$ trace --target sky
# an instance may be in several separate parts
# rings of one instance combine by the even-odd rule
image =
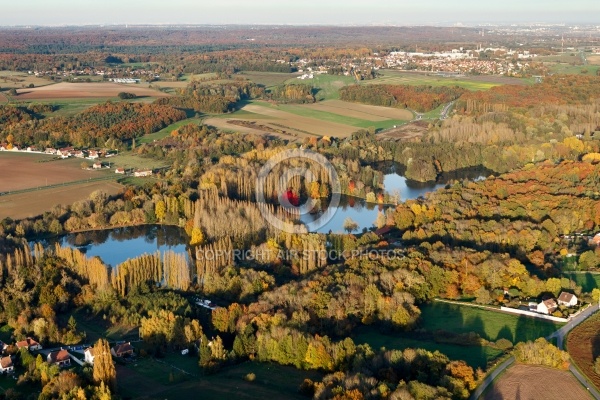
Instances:
[[[600,25],[600,0],[431,0],[296,0],[85,0],[26,0],[6,1],[0,8],[0,25],[66,25],[115,24],[289,24],[297,25],[314,24],[339,25],[380,25],[384,24],[405,25],[439,24],[444,25],[484,23],[582,23]]]

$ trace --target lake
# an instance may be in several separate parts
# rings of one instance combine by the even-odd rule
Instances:
[[[106,265],[114,267],[128,259],[137,257],[145,253],[163,252],[171,250],[177,253],[187,253],[188,238],[183,230],[174,226],[146,225],[145,226],[125,227],[69,234],[47,239],[41,241],[45,247],[58,243],[62,246],[68,246],[76,248],[89,257],[99,256]]]
[[[441,174],[435,182],[419,182],[410,180],[403,176],[405,168],[397,163],[377,163],[374,168],[384,173],[384,190],[391,194],[398,191],[401,202],[422,197],[427,193],[443,188],[453,181],[462,180],[479,181],[484,179],[491,174],[491,171],[481,168],[472,168],[459,170],[448,173]],[[325,211],[331,219],[325,224],[318,227],[308,226],[311,231],[319,233],[327,233],[331,231],[335,233],[344,233],[343,226],[346,218],[350,218],[359,225],[359,229],[352,232],[357,233],[365,228],[369,229],[373,227],[378,214],[394,206],[366,203],[364,199],[355,198],[350,196],[341,196],[339,206]],[[310,224],[323,214],[303,214],[300,219],[304,224]]]

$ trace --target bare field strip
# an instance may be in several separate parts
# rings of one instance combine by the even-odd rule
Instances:
[[[600,65],[600,55],[590,55],[586,57],[586,58],[589,64],[596,65]]]
[[[348,117],[356,118],[371,121],[384,121],[389,119],[404,120],[410,120],[413,118],[413,114],[409,111],[404,109],[400,109],[347,102],[339,100],[327,100],[322,102],[305,105],[301,106],[321,111],[325,111]]]
[[[485,400],[516,399],[542,399],[547,400],[582,399],[591,399],[590,395],[570,372],[557,370],[545,367],[539,366],[517,364],[511,367],[498,378],[491,387],[480,399]]]
[[[0,196],[0,220],[9,217],[13,219],[18,219],[32,217],[43,214],[45,212],[60,204],[67,205],[79,200],[83,200],[89,198],[90,194],[97,190],[101,190],[110,195],[118,194],[122,191],[123,186],[113,181],[94,182],[77,184],[61,187],[57,187],[24,193]]]
[[[0,104],[7,103],[8,103],[8,99],[4,94],[0,92]]]
[[[110,82],[94,83],[68,83],[65,82],[37,88],[18,89],[18,93],[17,100],[38,100],[74,98],[90,98],[117,97],[118,93],[123,92],[133,93],[140,97],[166,97],[170,96],[169,94],[143,87],[143,86],[120,84]]]
[[[53,156],[41,154],[31,154],[20,152],[0,152],[0,169],[2,176],[0,183],[0,192],[19,190],[63,183],[67,182],[99,177],[102,172],[96,171],[89,171],[81,169],[81,164],[84,160],[74,158],[62,160],[52,160]],[[92,164],[90,160],[85,160],[88,164]]]
[[[345,137],[350,135],[358,129],[356,127],[324,121],[317,120],[312,118],[304,117],[276,109],[250,104],[243,108],[243,110],[279,119],[282,121],[268,121],[268,125],[278,124],[302,132],[302,131],[321,136],[336,136]],[[275,128],[282,129],[276,125],[274,125]]]

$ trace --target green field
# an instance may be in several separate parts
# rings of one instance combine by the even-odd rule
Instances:
[[[491,347],[485,346],[481,347],[475,346],[463,346],[454,344],[440,343],[428,340],[421,340],[401,334],[383,334],[372,328],[368,328],[359,330],[359,333],[353,338],[356,343],[368,343],[375,350],[382,348],[403,350],[407,348],[419,348],[434,352],[439,351],[447,356],[452,360],[462,360],[466,362],[474,368],[480,367],[485,370],[488,363],[502,355],[502,351]]]
[[[169,165],[168,161],[162,160],[157,160],[153,158],[149,157],[144,157],[133,154],[130,152],[124,152],[117,154],[119,155],[104,160],[104,162],[109,162],[115,167],[121,167],[127,169],[152,169],[164,167]]]
[[[594,288],[600,288],[600,274],[587,272],[579,273],[569,272],[564,274],[562,275],[574,281],[578,285],[582,287],[582,291],[586,293],[590,293]]]
[[[383,76],[375,79],[361,82],[363,84],[379,84],[402,85],[417,85],[440,86],[458,86],[470,90],[486,90],[492,87],[502,85],[502,77],[490,77],[488,82],[461,77],[457,78],[436,76],[430,76],[423,74],[410,73],[390,70],[386,70],[381,72]]]
[[[86,333],[86,342],[93,343],[102,337],[112,341],[130,339],[128,340],[137,339],[139,336],[137,330],[124,327],[117,325],[113,326],[105,321],[99,316],[91,316],[86,314],[81,309],[73,313],[73,315],[77,323],[77,330],[82,331]]]
[[[291,84],[300,84],[311,85],[315,91],[315,97],[317,101],[339,99],[339,89],[345,86],[356,83],[355,82],[354,78],[347,76],[342,76],[323,74],[318,74],[312,79],[301,80],[296,78],[289,79],[284,83]]]
[[[549,321],[504,313],[467,306],[463,306],[439,302],[435,302],[421,306],[421,322],[419,327],[432,332],[440,330],[456,333],[462,333],[475,332],[485,339],[491,341],[495,341],[501,338],[507,339],[514,343],[535,339],[546,336],[559,329],[562,324],[555,324]]]
[[[248,71],[244,71],[236,74],[236,77],[242,77],[251,81],[259,85],[262,85],[268,88],[282,84],[288,80],[295,78],[299,73],[284,73],[270,72]]]
[[[304,399],[298,392],[298,388],[305,378],[316,380],[322,379],[322,374],[314,371],[304,371],[289,367],[273,364],[250,362],[224,368],[215,374],[205,376],[201,376],[196,357],[183,356],[178,354],[173,354],[157,361],[149,358],[141,359],[134,363],[118,369],[119,394],[124,397],[138,398],[143,397],[166,399],[177,399],[200,398],[205,400],[229,398],[244,399],[263,399],[267,398],[276,399],[284,398],[289,399]],[[248,382],[243,378],[249,373],[254,373],[257,378],[252,382]],[[193,377],[184,373],[175,368],[181,369],[193,374]],[[146,383],[152,383],[151,387],[146,387]]]
[[[172,131],[181,127],[182,126],[193,123],[199,124],[203,121],[198,118],[189,118],[174,123],[166,127],[161,130],[151,134],[145,135],[137,140],[136,138],[138,144],[149,143],[155,140],[159,140],[164,138],[170,135]]]
[[[548,63],[548,65],[550,72],[558,74],[581,75],[595,75],[600,67],[600,66],[596,65],[574,65],[562,63]]]
[[[377,129],[387,129],[392,127],[395,125],[401,125],[407,121],[390,119],[383,121],[371,121],[318,110],[308,108],[296,105],[280,105],[277,107],[283,111],[292,113],[300,116],[336,123],[353,126],[360,128],[366,128],[373,127]]]

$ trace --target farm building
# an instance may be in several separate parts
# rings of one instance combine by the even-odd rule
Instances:
[[[115,171],[116,174],[125,174],[125,170],[122,168],[116,168]]]
[[[97,162],[93,164],[93,169],[100,169],[102,168],[102,164],[101,162]]]
[[[566,292],[561,292],[557,300],[559,305],[563,305],[568,307],[572,307],[577,305],[578,300],[576,296],[574,294]]]
[[[60,367],[67,367],[71,365],[71,359],[70,355],[67,350],[63,349],[58,351],[50,352],[47,357],[47,362],[50,364],[54,364]]]
[[[134,176],[137,177],[144,177],[151,176],[152,174],[152,170],[138,170],[134,172]]]
[[[547,314],[551,314],[559,307],[554,299],[547,299],[549,300],[544,300],[537,305],[537,311],[538,313]]]

